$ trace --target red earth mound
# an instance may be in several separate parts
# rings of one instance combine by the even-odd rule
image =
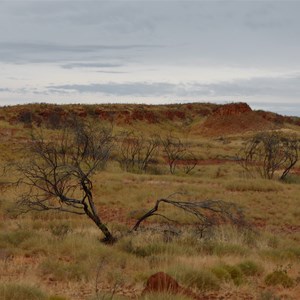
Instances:
[[[248,104],[244,103],[230,103],[222,106],[218,109],[212,114],[195,130],[201,134],[207,136],[216,136],[234,134],[243,133],[249,131],[254,131],[274,129],[279,125],[266,119],[258,113],[254,111],[250,108]]]
[[[177,281],[167,274],[163,272],[159,272],[150,276],[147,281],[146,286],[142,293],[144,295],[148,293],[167,292],[165,293],[175,294],[173,295],[179,294],[184,295],[196,300],[199,300],[204,299],[198,295],[194,294],[193,292],[188,289],[184,288],[179,285]]]

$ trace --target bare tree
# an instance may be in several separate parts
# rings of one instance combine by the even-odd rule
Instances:
[[[120,139],[119,154],[120,156],[118,160],[122,169],[126,171],[132,171],[136,165],[137,157],[142,148],[142,141],[132,132],[131,132],[126,131],[121,133]]]
[[[95,204],[93,196],[93,188],[92,175],[97,171],[104,168],[110,156],[113,141],[111,130],[103,128],[94,128],[90,126],[74,123],[71,129],[67,128],[57,133],[57,136],[47,139],[44,134],[33,134],[28,146],[25,159],[15,166],[20,175],[20,182],[24,187],[22,191],[22,195],[18,201],[18,208],[23,212],[27,212],[31,210],[42,211],[57,211],[88,216],[96,225],[101,230],[105,237],[102,241],[109,242],[113,242],[114,238],[109,230],[100,217]]]
[[[188,151],[184,157],[184,161],[183,168],[185,173],[188,174],[197,166],[198,162],[197,158],[195,156],[192,152]]]
[[[122,168],[127,171],[132,171],[136,169],[140,171],[146,172],[150,163],[157,151],[159,144],[159,139],[157,136],[153,135],[148,138],[144,138],[142,134],[135,134],[132,132],[126,132],[121,133],[119,152],[120,156],[119,158],[119,162]]]
[[[272,179],[276,172],[280,172],[280,179],[285,179],[288,174],[298,161],[299,140],[296,136],[283,134],[277,131],[273,131],[269,132],[264,132],[257,134],[246,142],[244,146],[240,151],[238,155],[238,160],[242,167],[249,173],[253,175],[253,172],[257,172],[261,177],[268,179]]]
[[[176,137],[170,134],[160,140],[163,147],[163,150],[166,155],[169,167],[170,174],[174,174],[175,172],[176,167],[180,161],[181,160],[183,159],[186,154],[186,147],[179,138]]]
[[[154,207],[151,209],[141,217],[139,219],[134,226],[132,230],[137,230],[142,222],[150,217],[157,216],[161,217],[171,222],[176,222],[176,220],[172,220],[164,213],[159,212],[159,208],[161,204],[166,204],[169,206],[177,208],[195,217],[195,221],[193,225],[204,228],[223,223],[227,220],[232,223],[238,225],[245,225],[244,215],[241,209],[237,205],[219,200],[208,200],[196,202],[194,201],[185,201],[173,200],[171,196],[157,200]]]

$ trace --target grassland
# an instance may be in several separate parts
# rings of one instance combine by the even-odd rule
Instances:
[[[186,296],[162,295],[141,295],[148,277],[156,272],[163,271],[175,278],[180,285],[188,288],[204,299],[299,299],[300,291],[300,188],[299,163],[286,182],[247,177],[240,165],[230,159],[237,153],[245,138],[253,133],[234,134],[223,136],[201,136],[195,128],[205,120],[206,116],[197,116],[189,122],[180,118],[153,123],[137,120],[131,123],[116,123],[113,128],[116,133],[126,129],[140,132],[147,136],[154,133],[166,134],[171,131],[187,143],[200,161],[197,166],[188,176],[180,168],[171,176],[162,156],[157,158],[159,164],[146,175],[122,171],[117,161],[110,161],[105,171],[96,173],[93,178],[95,199],[99,214],[118,239],[114,245],[106,245],[100,242],[101,233],[86,217],[52,212],[32,212],[16,217],[13,209],[18,195],[22,193],[22,188],[8,183],[16,180],[13,174],[7,173],[1,177],[0,216],[0,299],[45,299],[49,300],[84,299],[89,300],[112,299],[190,299]],[[208,229],[202,236],[193,228],[181,226],[178,235],[160,229],[170,226],[158,218],[149,219],[138,232],[129,232],[138,217],[153,206],[156,200],[177,192],[183,194],[185,199],[193,200],[218,199],[235,203],[243,209],[248,225],[245,229],[226,224]],[[16,160],[20,157],[20,148],[25,146],[31,130],[27,124],[8,120],[17,120],[18,112],[6,109],[6,114],[0,123],[2,163],[9,159]],[[300,134],[300,128],[294,124],[283,125],[281,129]],[[169,214],[185,221],[187,216],[170,208]],[[50,137],[56,134],[52,128],[44,128],[45,134]],[[108,125],[111,120],[104,120]]]

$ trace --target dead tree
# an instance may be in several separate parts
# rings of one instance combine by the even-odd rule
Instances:
[[[180,139],[169,134],[169,135],[163,138],[161,138],[161,143],[163,147],[163,150],[166,155],[170,173],[174,175],[176,167],[177,166],[179,162],[183,159],[186,154],[186,150],[187,151],[185,146]]]
[[[123,132],[120,137],[121,143],[120,141],[119,154],[120,156],[118,160],[122,169],[129,171],[139,170],[140,171],[146,172],[150,163],[157,151],[159,144],[159,138],[154,135],[149,138],[144,138],[142,134],[136,134],[132,132]]]
[[[67,128],[57,133],[55,137],[46,137],[45,134],[32,134],[24,160],[16,165],[16,169],[20,176],[20,183],[23,186],[22,195],[18,200],[18,208],[22,214],[31,210],[40,211],[54,211],[65,212],[80,215],[85,215],[91,219],[106,237],[102,241],[109,242],[113,242],[114,238],[98,213],[93,196],[93,188],[92,175],[97,171],[103,169],[110,156],[113,141],[111,131],[104,128],[96,128],[78,124],[73,124],[71,129]]]
[[[299,139],[295,136],[283,134],[277,131],[270,132],[264,132],[257,134],[246,142],[244,146],[240,151],[238,155],[238,161],[243,168],[250,174],[257,173],[263,178],[272,179],[276,172],[280,173],[278,177],[282,180],[286,178],[292,168],[294,167],[298,160],[299,144]]]
[[[184,157],[184,162],[183,167],[185,174],[188,174],[197,166],[198,162],[197,158],[195,156],[192,152],[187,152],[185,156]]]
[[[156,216],[162,217],[168,221],[173,222],[177,221],[170,219],[167,215],[160,212],[159,209],[161,204],[166,204],[169,206],[177,208],[188,214],[189,214],[195,218],[194,225],[203,227],[204,228],[223,223],[227,221],[240,226],[245,224],[244,216],[242,211],[236,204],[232,203],[225,202],[220,200],[207,200],[198,202],[192,201],[185,201],[173,200],[170,195],[168,198],[164,198],[157,200],[155,206],[141,217],[136,223],[132,229],[133,231],[137,230],[142,222],[151,217]]]

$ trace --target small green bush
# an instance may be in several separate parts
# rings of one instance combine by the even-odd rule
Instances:
[[[148,244],[147,243],[143,244],[139,244],[135,243],[132,239],[130,239],[122,241],[121,245],[120,245],[122,250],[126,252],[134,255],[138,257],[147,257],[152,255],[156,255],[162,253],[163,253],[167,250],[167,246],[165,243],[159,242]]]
[[[15,231],[3,233],[0,234],[0,246],[3,245],[3,246],[8,245],[12,246],[19,247],[22,243],[23,242],[31,237],[32,237],[33,233],[25,230],[19,230]]]
[[[242,272],[245,276],[253,276],[261,274],[263,270],[262,267],[255,263],[256,262],[251,261],[247,260],[249,261],[245,261],[239,264],[238,265],[238,266]]]
[[[39,288],[32,286],[20,284],[10,283],[6,283],[8,284],[0,284],[0,299],[5,300],[47,300],[47,297]]]
[[[178,280],[182,282],[186,285],[190,287],[195,287],[202,291],[206,291],[217,290],[220,288],[218,279],[215,275],[215,274],[208,270],[185,269],[177,276]]]
[[[68,233],[70,233],[72,230],[70,224],[66,223],[58,223],[56,224],[51,224],[50,226],[50,230],[52,234],[53,235],[60,239],[64,239]]]
[[[224,265],[223,268],[229,273],[231,278],[233,281],[235,285],[239,285],[243,283],[243,274],[241,270],[238,266],[230,265]]]
[[[229,272],[222,266],[217,266],[211,269],[211,270],[214,275],[220,280],[222,281],[226,281],[226,282],[231,280],[231,276]]]
[[[294,283],[293,279],[289,277],[286,270],[280,269],[278,270],[276,270],[269,274],[265,277],[265,283],[269,286],[281,285],[286,288],[289,288],[293,286],[294,284]]]

